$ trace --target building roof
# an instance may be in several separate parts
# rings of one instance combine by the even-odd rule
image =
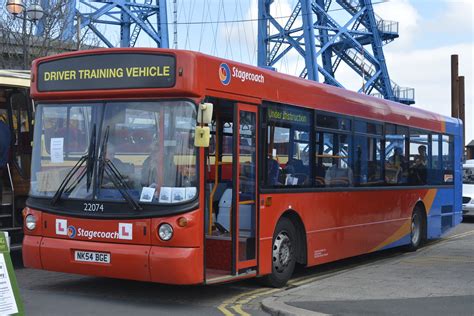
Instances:
[[[29,88],[30,84],[30,71],[22,70],[0,70],[0,86],[18,87]]]

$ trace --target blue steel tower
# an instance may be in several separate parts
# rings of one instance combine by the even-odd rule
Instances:
[[[259,22],[258,27],[258,65],[262,67],[274,67],[285,55],[296,52],[306,61],[299,72],[301,77],[316,81],[320,81],[335,86],[343,87],[341,83],[337,80],[336,73],[342,61],[360,76],[364,83],[359,92],[377,95],[388,99],[407,104],[414,104],[414,88],[403,88],[391,81],[384,57],[383,46],[398,37],[398,22],[388,21],[383,20],[375,14],[371,0],[297,0],[290,16],[285,18],[272,16],[271,11],[274,0],[259,0],[258,5]]]
[[[109,47],[115,46],[110,39],[110,34],[114,33],[115,29],[120,29],[120,47],[134,47],[136,44],[141,32],[145,32],[147,36],[153,40],[157,47],[169,48],[168,27],[166,0],[88,0],[69,0],[65,9],[65,18],[67,22],[67,27],[62,34],[62,39],[67,41],[73,39],[78,29],[89,28],[103,43]],[[42,7],[47,11],[51,4],[51,0],[41,0]],[[44,29],[43,21],[39,21],[37,29],[38,35],[41,35]],[[106,26],[109,31],[105,31],[100,26]]]

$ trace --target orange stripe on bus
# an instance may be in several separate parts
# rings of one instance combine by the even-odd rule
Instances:
[[[379,250],[388,245],[400,239],[406,235],[410,233],[411,218],[407,218],[406,220],[398,230],[380,244],[371,250],[372,251]],[[427,215],[430,213],[433,202],[437,192],[437,189],[429,189],[423,199],[423,202],[426,208]]]
[[[430,213],[435,197],[436,197],[437,189],[429,189],[427,193],[423,199],[423,202],[425,206],[427,215]]]
[[[411,218],[407,218],[399,229],[393,234],[383,242],[374,248],[370,250],[372,252],[378,250],[400,239],[404,236],[408,234],[410,232]]]

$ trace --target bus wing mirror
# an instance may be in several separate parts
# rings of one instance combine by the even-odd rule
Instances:
[[[209,147],[210,141],[210,128],[207,126],[202,127],[198,126],[195,129],[195,141],[194,143],[196,147]]]
[[[197,122],[199,124],[210,124],[212,119],[213,109],[213,104],[211,103],[200,103],[199,106]]]

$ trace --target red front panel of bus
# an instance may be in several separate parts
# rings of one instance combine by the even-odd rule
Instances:
[[[151,219],[121,220],[85,219],[61,216],[46,213],[27,208],[24,215],[34,214],[38,221],[38,225],[32,232],[25,229],[26,233],[23,244],[23,258],[25,266],[29,267],[61,272],[129,279],[172,284],[197,284],[203,282],[203,251],[202,243],[203,225],[199,210],[180,215]],[[174,229],[173,238],[167,242],[160,240],[157,233],[158,226],[164,222],[171,224]],[[177,223],[180,217],[186,218],[186,226],[180,228]],[[102,261],[88,258],[98,256]]]

